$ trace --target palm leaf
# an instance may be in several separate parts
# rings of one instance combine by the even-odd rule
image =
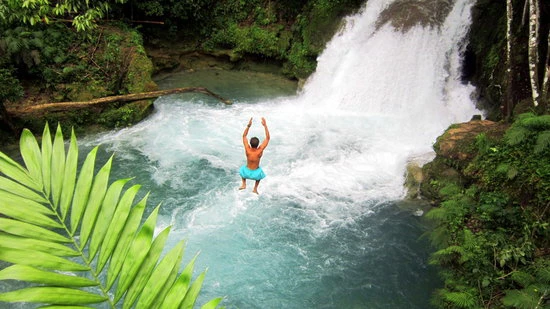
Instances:
[[[51,185],[51,168],[52,146],[53,148],[49,127],[47,124],[43,132],[41,149],[42,155],[42,179],[44,182],[44,187],[43,185],[45,195],[48,196],[50,195]]]
[[[154,238],[154,233],[159,207],[155,208],[142,225],[148,194],[134,205],[140,186],[136,185],[123,189],[130,179],[117,180],[109,184],[109,177],[113,160],[112,156],[95,174],[97,147],[90,151],[79,170],[77,141],[73,130],[66,152],[61,127],[57,127],[53,140],[46,124],[40,146],[30,131],[24,130],[20,140],[21,156],[25,167],[0,152],[0,260],[6,262],[8,266],[0,270],[0,280],[16,280],[24,282],[11,290],[0,293],[0,302],[42,303],[42,308],[88,308],[87,304],[103,303],[101,307],[146,308],[190,308],[195,302],[203,282],[205,273],[200,274],[192,284],[191,279],[195,258],[181,272],[180,267],[183,256],[184,246],[183,241],[170,250],[164,250],[170,229],[166,228]],[[205,304],[204,308],[212,309],[217,307],[222,298],[217,298]],[[161,258],[164,251],[169,252]],[[173,297],[176,291],[179,297]]]

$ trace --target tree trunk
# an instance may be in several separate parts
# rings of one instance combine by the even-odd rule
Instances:
[[[539,30],[539,9],[538,0],[529,0],[529,32],[528,55],[529,70],[533,104],[536,108],[539,104],[540,100],[540,93],[538,77],[538,46],[539,38],[538,40]]]
[[[213,97],[221,101],[226,104],[231,104],[230,101],[212,92],[206,88],[200,87],[188,87],[184,88],[179,88],[149,92],[112,96],[95,99],[89,101],[77,102],[70,102],[48,103],[30,106],[14,111],[14,113],[29,113],[41,111],[50,111],[76,109],[89,106],[90,106],[116,102],[128,102],[156,98],[165,95],[181,93],[194,92],[202,93]]]
[[[528,17],[529,7],[530,0],[525,0],[522,15],[522,19],[520,27],[521,29],[525,26],[527,17]]]
[[[546,61],[545,72],[543,80],[542,89],[542,101],[546,109],[546,113],[550,107],[550,83],[549,85],[550,77],[550,31],[548,32],[547,45],[547,50]]]
[[[11,133],[16,133],[16,130],[14,126],[11,121],[10,117],[3,103],[1,101],[0,104],[0,130],[2,130]]]
[[[506,35],[507,42],[506,57],[506,84],[505,105],[504,115],[506,120],[509,120],[512,114],[513,106],[514,106],[512,94],[513,94],[512,58],[512,53],[513,37],[512,33],[513,17],[513,9],[512,0],[507,0],[507,19],[506,26],[507,24]]]

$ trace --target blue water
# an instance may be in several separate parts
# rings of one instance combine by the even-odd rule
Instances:
[[[359,162],[369,157],[368,148],[354,144],[370,135],[352,137],[336,148],[329,128],[318,125],[319,115],[302,115],[298,118],[287,117],[288,109],[294,109],[296,84],[274,76],[242,72],[217,72],[217,80],[199,78],[213,72],[199,72],[191,78],[189,73],[181,73],[158,82],[162,87],[213,86],[219,81],[227,86],[215,89],[219,94],[236,99],[233,105],[227,106],[203,95],[190,94],[170,96],[157,100],[155,113],[148,119],[134,127],[86,139],[84,150],[101,143],[100,157],[106,158],[115,152],[114,178],[135,177],[134,182],[143,184],[143,193],[151,191],[149,202],[151,208],[162,202],[159,229],[172,225],[170,245],[187,238],[186,262],[198,252],[197,271],[209,268],[199,303],[223,295],[226,308],[429,308],[430,294],[441,284],[434,269],[426,265],[430,248],[426,240],[419,238],[426,229],[422,217],[413,216],[415,207],[399,207],[383,183],[378,189],[371,181],[380,181],[385,175],[349,175],[358,182],[350,185],[346,179],[330,179],[330,174],[343,165],[349,155]],[[240,179],[236,171],[244,159],[241,136],[249,114],[262,111],[271,130],[272,140],[265,152],[262,164],[268,176],[259,186],[260,195],[251,194],[252,182],[247,190],[239,191]],[[332,122],[347,123],[350,130],[373,125],[356,116],[338,116]],[[263,132],[256,121],[252,130],[263,140]],[[253,81],[240,82],[253,74]],[[231,93],[236,89],[242,89],[236,96]],[[272,92],[274,87],[280,90],[278,94]]]

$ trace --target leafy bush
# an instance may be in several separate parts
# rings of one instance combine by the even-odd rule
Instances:
[[[535,308],[536,304],[547,304],[549,295],[547,278],[550,248],[550,159],[549,135],[550,117],[546,115],[522,114],[512,125],[501,140],[493,140],[480,136],[476,140],[479,150],[477,156],[463,172],[469,180],[463,188],[444,187],[439,190],[443,201],[441,205],[428,213],[428,218],[437,223],[437,227],[430,235],[438,250],[432,255],[431,262],[445,268],[445,288],[436,293],[434,302],[443,308],[476,308],[480,306],[488,308],[500,308],[504,305],[515,308]],[[466,294],[476,300],[475,304],[466,302]],[[528,276],[529,280],[518,281]],[[540,269],[545,269],[541,276]]]
[[[23,89],[18,79],[13,76],[12,71],[4,68],[0,68],[0,104],[6,101],[15,101],[23,96]]]

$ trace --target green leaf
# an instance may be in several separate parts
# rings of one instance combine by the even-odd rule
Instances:
[[[52,141],[48,123],[46,124],[43,132],[41,144],[42,162],[41,167],[42,165],[42,179],[44,184],[43,187],[46,197],[49,197],[51,188],[51,168],[52,146]]]
[[[151,246],[160,205],[155,208],[141,228],[140,230],[134,239],[130,248],[128,251],[127,257],[123,264],[120,277],[117,286],[115,298],[115,303],[119,301],[122,296],[126,291],[134,279]]]
[[[43,308],[89,308],[81,305],[109,301],[99,306],[132,307],[140,297],[138,306],[147,307],[160,305],[176,280],[183,253],[183,243],[179,244],[161,259],[170,228],[166,228],[152,241],[159,209],[158,205],[140,229],[139,227],[146,205],[148,194],[132,209],[132,204],[141,186],[135,185],[122,194],[122,190],[129,179],[119,180],[108,186],[113,157],[94,176],[94,170],[97,147],[89,153],[78,172],[78,147],[73,129],[67,153],[59,124],[52,144],[49,128],[44,129],[41,149],[28,129],[21,137],[21,152],[29,171],[5,155],[0,153],[0,193],[0,260],[9,263],[0,272],[0,280],[19,280],[36,286],[0,293],[0,302],[40,302]],[[187,267],[181,280],[187,289],[195,259],[193,263]],[[124,304],[115,305],[123,296]],[[110,300],[109,295],[115,295],[116,301]]]
[[[174,267],[172,272],[170,272],[163,286],[159,287],[157,295],[153,301],[152,308],[160,308],[164,301],[163,301],[169,292],[171,288],[175,283],[176,279],[178,276],[179,266],[181,263],[183,256],[183,249],[176,258],[177,261]]]
[[[93,307],[79,306],[58,306],[52,305],[54,306],[46,306],[38,307],[38,309],[94,309]]]
[[[82,167],[77,181],[75,190],[73,198],[70,221],[71,233],[74,235],[79,225],[86,204],[89,198],[91,187],[94,178],[94,174],[93,176],[95,161],[98,148],[97,145],[87,156]]]
[[[150,277],[150,278],[143,290],[135,308],[138,309],[142,308],[145,309],[149,309],[157,297],[157,295],[165,285],[169,274],[173,272],[175,267],[176,270],[181,260],[184,248],[184,241],[180,241],[172,250],[170,250],[155,269]]]
[[[17,280],[47,285],[51,285],[63,287],[77,287],[96,286],[99,284],[92,280],[83,277],[73,276],[40,270],[33,267],[21,265],[12,265],[0,271],[0,280]]]
[[[42,189],[43,187],[42,174],[42,170],[41,166],[42,160],[40,149],[36,140],[34,136],[28,129],[24,129],[21,136],[20,141],[20,151],[23,159],[31,177],[36,184]]]
[[[211,300],[207,303],[202,306],[201,309],[213,309],[217,308],[218,304],[222,301],[223,298],[219,297]]]
[[[0,191],[0,214],[25,222],[41,226],[57,228],[61,228],[62,225],[42,213],[49,210],[39,204],[30,200],[26,200],[18,196],[10,194],[4,191]]]
[[[79,306],[57,306],[53,305],[55,306],[46,306],[38,307],[38,309],[93,309],[93,307]]]
[[[11,302],[29,302],[46,303],[74,305],[97,303],[105,301],[108,298],[76,289],[53,287],[33,287],[0,294],[0,301]]]
[[[4,174],[10,178],[36,191],[40,191],[41,187],[29,176],[28,171],[23,168],[23,167],[13,160],[5,155],[4,153],[0,152],[0,172]]]
[[[55,212],[41,204],[36,202],[31,199],[18,195],[13,194],[6,191],[0,190],[0,204],[5,204],[7,208],[9,206],[14,206],[17,208],[24,208],[20,211],[36,212],[40,214],[51,215],[55,215]]]
[[[181,304],[180,308],[185,309],[189,309],[193,308],[200,291],[202,287],[203,281],[207,271],[203,271],[197,278],[193,283],[189,289],[189,290],[184,299],[182,304]]]
[[[55,136],[52,149],[51,168],[51,187],[53,205],[57,208],[60,202],[61,193],[63,188],[65,187],[67,192],[68,191],[73,189],[64,186],[63,182],[67,176],[65,172],[65,156],[64,141],[62,132],[60,124],[58,125]],[[64,177],[59,177],[60,174],[65,174]]]
[[[148,196],[148,193],[137,205],[132,208],[116,246],[116,249],[113,253],[110,261],[106,287],[110,289],[119,273],[122,266],[126,261],[126,258],[132,241],[135,236],[135,232],[138,228],[142,218]]]
[[[198,253],[188,264],[183,271],[175,283],[173,284],[165,298],[163,303],[162,308],[179,308],[188,291],[190,285],[195,262],[198,255]]]
[[[20,237],[0,232],[0,244],[5,247],[26,250],[34,250],[49,253],[58,256],[79,256],[81,252],[78,252],[68,247],[63,245],[56,242],[52,242],[41,240],[29,238]]]
[[[477,304],[475,297],[469,293],[465,292],[450,292],[445,294],[445,298],[452,303],[457,306],[461,308],[474,308]]]
[[[23,250],[4,247],[0,247],[0,260],[12,263],[38,267],[55,270],[76,271],[87,271],[90,269],[86,266],[83,266],[74,262],[43,252],[30,250]]]
[[[506,291],[506,295],[502,298],[502,302],[504,305],[522,309],[528,309],[537,308],[540,296],[535,292],[528,289],[524,289],[522,290],[510,290]]]
[[[135,279],[130,287],[124,300],[123,307],[124,309],[131,308],[137,298],[142,292],[145,285],[149,279],[158,260],[163,250],[164,245],[167,239],[170,230],[170,226],[161,232],[155,239],[149,251],[145,260],[140,268],[138,273]]]
[[[70,206],[73,201],[73,195],[75,191],[77,173],[78,155],[78,148],[75,135],[72,129],[71,138],[68,150],[66,160],[64,164],[64,173],[62,185],[62,189],[60,198],[59,207],[61,211],[63,220],[65,219],[70,208]]]
[[[120,234],[121,233],[129,214],[132,202],[140,187],[140,185],[134,185],[125,192],[118,205],[108,229],[103,243],[101,249],[98,260],[98,270],[102,270],[112,253],[118,241]]]
[[[83,218],[82,223],[80,234],[80,248],[83,249],[87,242],[98,215],[100,208],[100,206],[106,193],[112,161],[112,156],[105,165],[99,171],[96,176],[91,190],[90,197],[87,204]]]
[[[35,238],[40,240],[53,241],[63,243],[69,243],[73,241],[59,234],[44,228],[40,227],[27,223],[15,220],[3,218],[0,218],[0,230],[4,231],[11,234],[20,236],[24,237]]]
[[[536,144],[534,150],[536,154],[538,154],[549,148],[550,148],[550,130],[546,130],[538,134]]]
[[[0,176],[0,189],[31,200],[36,202],[43,203],[47,203],[49,201],[35,191],[28,188],[14,181],[4,177]]]
[[[124,186],[130,179],[122,179],[114,182],[108,189],[102,204],[101,209],[99,213],[90,244],[89,248],[90,254],[90,258],[93,259],[103,241],[106,234],[119,200],[120,194]]]

